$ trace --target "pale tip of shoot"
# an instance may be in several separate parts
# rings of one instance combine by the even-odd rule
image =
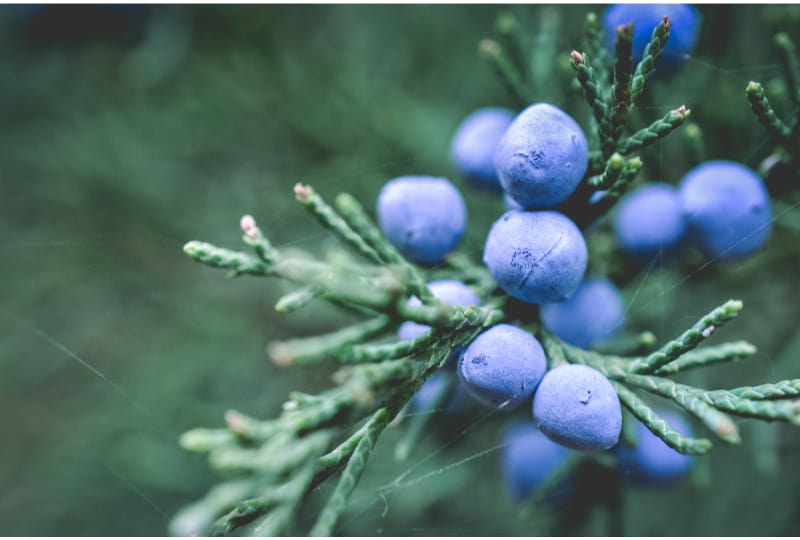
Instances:
[[[294,187],[294,191],[295,197],[298,201],[306,201],[312,196],[313,190],[311,186],[302,184],[298,182]]]
[[[226,424],[231,431],[240,436],[245,434],[246,430],[246,421],[242,414],[234,410],[227,410],[224,415],[224,419]]]
[[[754,94],[760,92],[762,89],[762,85],[759,83],[754,81],[750,81],[747,86],[745,91],[749,94]]]
[[[573,62],[577,65],[582,65],[584,62],[584,57],[581,53],[576,50],[573,50],[570,54],[570,56]]]
[[[278,342],[272,343],[267,347],[267,355],[276,366],[285,367],[292,365],[294,361],[289,348],[285,344]]]
[[[500,48],[498,44],[494,41],[489,39],[482,39],[479,44],[479,50],[482,55],[486,58],[492,58],[498,56],[500,52]]]
[[[735,423],[729,419],[721,420],[716,424],[714,431],[724,440],[731,443],[736,444],[741,442],[739,431]]]
[[[690,110],[686,108],[685,104],[673,110],[672,113],[673,114],[680,117],[685,117],[689,115],[690,114]]]
[[[194,256],[200,251],[200,247],[201,243],[197,241],[191,241],[186,243],[183,247],[184,253],[190,256]]]
[[[242,216],[240,223],[241,228],[245,235],[251,238],[255,237],[256,235],[257,228],[255,220],[250,214]]]

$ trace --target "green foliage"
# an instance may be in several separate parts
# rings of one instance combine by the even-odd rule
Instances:
[[[204,519],[224,516],[261,532],[309,533],[340,478],[333,478],[308,493],[321,474],[339,474],[363,439],[370,414],[289,440],[301,451],[273,464],[270,481],[260,482],[248,469],[209,489],[220,477],[174,443],[191,426],[219,425],[220,411],[232,408],[223,430],[197,431],[180,441],[200,452],[219,444],[251,452],[217,454],[215,465],[263,467],[258,451],[268,430],[311,421],[299,408],[327,414],[329,376],[341,369],[354,391],[378,377],[370,363],[339,367],[338,362],[392,343],[379,339],[397,325],[399,317],[324,302],[320,287],[273,280],[220,280],[218,274],[193,269],[177,251],[189,237],[230,245],[234,220],[245,212],[256,216],[272,242],[242,251],[259,269],[270,249],[298,263],[281,270],[301,274],[310,252],[318,263],[340,265],[343,255],[288,196],[295,180],[311,181],[324,195],[347,191],[369,207],[385,179],[414,170],[454,177],[447,159],[448,138],[466,112],[486,104],[514,104],[475,53],[477,40],[490,32],[511,60],[533,50],[522,70],[526,100],[557,102],[589,128],[591,112],[570,87],[569,50],[581,44],[595,68],[612,65],[596,33],[583,35],[585,6],[516,7],[493,29],[495,6],[188,6],[154,10],[161,29],[149,44],[95,41],[63,46],[34,45],[7,9],[2,10],[3,124],[0,152],[0,228],[4,241],[2,379],[4,444],[0,472],[7,494],[0,506],[6,535],[163,535],[177,511],[206,491],[178,532],[213,526]],[[471,410],[467,425],[441,427],[432,416],[400,416],[383,430],[334,533],[338,534],[703,534],[789,535],[800,518],[793,500],[800,484],[797,430],[785,423],[768,424],[734,417],[742,445],[717,447],[698,462],[697,477],[662,490],[636,491],[600,482],[563,512],[533,503],[536,516],[523,519],[503,494],[496,461],[501,415]],[[796,192],[787,188],[775,202],[776,229],[767,250],[742,264],[707,264],[690,253],[672,268],[639,269],[616,252],[605,222],[589,233],[594,268],[621,283],[630,308],[631,331],[602,352],[644,359],[655,342],[638,338],[650,329],[660,337],[678,336],[723,298],[741,298],[747,309],[723,334],[738,341],[719,343],[717,335],[649,375],[708,390],[703,398],[680,386],[691,403],[735,408],[733,397],[774,405],[773,398],[797,399],[795,274],[798,262]],[[749,80],[760,80],[778,117],[791,127],[794,113],[787,70],[796,60],[773,66],[776,51],[767,36],[798,27],[797,6],[708,6],[701,6],[706,27],[695,55],[673,80],[649,79],[637,105],[629,111],[621,141],[686,103],[693,115],[675,134],[642,149],[638,181],[676,181],[697,159],[728,158],[759,165],[780,186],[793,151],[768,138],[741,95]],[[462,251],[423,277],[461,276],[487,299],[494,285],[474,264],[489,224],[503,210],[499,200],[464,189],[472,221]],[[393,459],[410,421],[427,417],[429,429],[412,442],[405,462]],[[607,166],[614,155],[595,159],[593,189],[613,185],[622,169]],[[633,396],[651,409],[659,401],[630,383],[619,396]],[[704,371],[688,368],[752,356],[752,360]],[[602,467],[583,462],[580,477],[595,478]],[[613,83],[611,67],[596,77],[607,93]],[[441,340],[468,339],[466,329],[442,335]],[[400,268],[387,279],[403,282],[408,278]],[[289,369],[263,361],[267,341],[271,358]],[[252,432],[253,440],[235,434],[231,427]],[[786,185],[798,186],[795,166]],[[781,381],[743,388],[749,381]],[[345,414],[363,405],[346,402]]]

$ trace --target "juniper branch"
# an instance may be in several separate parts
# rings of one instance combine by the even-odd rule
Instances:
[[[640,130],[628,137],[617,146],[617,151],[624,155],[628,155],[654,143],[655,142],[665,137],[684,123],[689,116],[691,111],[684,106],[682,106],[669,112],[662,119],[657,120],[647,127]]]
[[[800,108],[800,70],[798,67],[798,59],[794,42],[788,34],[782,32],[775,35],[774,42],[778,49],[779,55],[784,67],[785,76],[791,98],[794,103],[796,108]]]
[[[713,392],[700,391],[699,395],[710,404],[719,409],[738,416],[749,417],[767,420],[781,420],[800,425],[800,401],[794,401],[782,400],[778,401],[766,400],[752,400],[740,397],[726,390],[718,390]]]
[[[310,536],[330,536],[340,516],[345,511],[347,499],[355,487],[371,452],[380,434],[387,424],[389,417],[387,409],[381,407],[365,426],[365,433],[356,446],[350,458],[337,486],[310,532]]]
[[[588,180],[588,184],[593,187],[599,189],[606,189],[613,185],[618,180],[624,169],[625,159],[618,153],[614,153],[609,158],[606,163],[605,169],[601,175],[590,177]]]
[[[585,50],[596,60],[596,68],[599,80],[606,80],[607,71],[606,66],[610,64],[609,54],[603,42],[603,31],[599,19],[595,13],[589,12],[586,17],[584,23],[584,28],[586,44]]]
[[[530,92],[528,90],[522,75],[499,43],[490,39],[483,39],[479,45],[479,51],[482,58],[489,63],[506,87],[518,106],[522,107],[528,104]]]
[[[573,50],[571,53],[571,65],[576,72],[577,78],[583,90],[586,100],[589,105],[598,127],[597,131],[603,155],[609,148],[613,149],[615,142],[610,131],[609,124],[606,120],[608,113],[608,105],[602,94],[599,82],[590,62],[588,54]]]
[[[613,112],[612,117],[621,132],[621,127],[624,123],[633,104],[631,84],[634,69],[632,53],[633,24],[628,24],[616,29],[616,36],[615,48],[616,60],[614,72],[614,81],[612,89],[613,103]]]
[[[753,400],[775,399],[800,397],[800,379],[793,379],[755,386],[746,386],[736,388],[726,391],[738,397]],[[708,392],[713,395],[716,391]]]
[[[521,35],[519,22],[514,14],[510,10],[499,14],[496,19],[494,27],[502,42],[501,45],[507,52],[509,60],[520,75],[523,81],[529,81],[528,74],[528,63],[526,60],[525,48],[523,45],[523,36]]]
[[[340,350],[337,354],[337,358],[344,363],[359,363],[377,361],[382,361],[386,359],[396,359],[412,355],[416,352],[431,348],[441,341],[442,336],[434,330],[431,330],[413,339],[393,343],[381,344],[368,344],[356,345]]]
[[[344,219],[371,248],[375,250],[381,261],[391,265],[395,265],[400,268],[404,280],[407,284],[412,294],[416,295],[424,304],[436,305],[439,303],[428,288],[425,280],[419,271],[404,258],[397,250],[384,236],[375,224],[367,215],[360,203],[351,195],[344,193],[337,196],[335,204]]]
[[[624,378],[624,382],[672,400],[699,419],[707,427],[724,441],[733,444],[738,444],[741,440],[737,426],[729,416],[715,408],[699,395],[694,388],[663,378],[644,375],[629,375]]]
[[[324,289],[318,285],[308,285],[281,297],[276,303],[275,310],[280,313],[288,313],[299,310],[307,305],[324,293]]]
[[[228,534],[234,530],[255,520],[270,510],[273,506],[278,505],[289,510],[289,514],[275,524],[280,526],[275,528],[273,534],[277,534],[286,524],[298,502],[305,492],[313,476],[313,461],[317,453],[321,452],[327,442],[327,433],[318,433],[309,436],[309,443],[304,449],[305,453],[299,461],[305,461],[306,465],[295,475],[286,482],[276,486],[267,486],[260,488],[260,492],[256,497],[240,502],[227,514],[217,520],[211,528],[210,536],[222,536]]]
[[[450,354],[453,348],[469,342],[483,329],[507,318],[501,302],[489,302],[483,307],[448,306],[434,300],[409,306],[405,292],[412,290],[430,294],[420,272],[393,249],[353,198],[344,195],[337,198],[336,209],[326,206],[320,197],[312,206],[312,213],[324,213],[331,229],[352,231],[389,270],[379,267],[355,268],[345,274],[343,265],[331,265],[312,259],[285,257],[272,248],[251,219],[242,221],[246,241],[256,253],[241,253],[197,242],[187,245],[187,253],[200,262],[242,273],[281,277],[307,287],[279,304],[291,307],[305,303],[310,295],[350,302],[382,313],[376,317],[332,334],[273,344],[269,352],[278,363],[312,361],[330,356],[345,362],[365,362],[345,366],[333,375],[336,386],[317,395],[292,393],[279,418],[265,422],[233,411],[226,413],[227,430],[195,430],[183,436],[181,443],[188,448],[209,453],[210,464],[221,471],[248,474],[262,481],[246,494],[247,499],[218,521],[211,532],[226,533],[246,524],[256,533],[279,534],[285,530],[303,496],[346,464],[337,486],[312,529],[312,534],[331,534],[382,430],[427,378]],[[683,334],[648,356],[631,358],[585,351],[563,343],[543,328],[537,329],[551,364],[574,362],[593,366],[611,379],[623,404],[653,432],[679,451],[701,454],[711,448],[709,440],[682,438],[625,385],[666,397],[689,411],[726,442],[739,442],[738,428],[726,413],[765,419],[799,421],[797,402],[773,400],[800,394],[800,382],[793,381],[729,390],[708,391],[670,381],[662,375],[752,354],[752,346],[743,342],[696,349],[699,342],[741,310],[741,302],[730,301],[708,314]],[[608,206],[620,196],[642,165],[638,157],[625,160],[616,178],[620,157],[607,165],[604,182],[610,182],[609,194],[598,204]],[[385,331],[400,318],[430,325],[432,331],[414,340],[381,344],[361,344]],[[344,435],[342,427],[366,417],[371,419],[332,449],[330,443]],[[467,272],[463,262],[452,265],[454,272]],[[369,291],[352,292],[370,283]],[[476,273],[476,280],[490,280]]]
[[[650,77],[655,73],[655,66],[662,54],[665,45],[669,37],[671,25],[669,19],[665,16],[659,24],[653,31],[651,39],[645,49],[642,60],[637,65],[631,83],[631,88],[632,100],[635,102],[644,91],[645,84]]]
[[[791,133],[791,128],[779,118],[769,102],[762,85],[757,82],[752,81],[747,84],[746,92],[747,98],[754,113],[761,124],[773,137],[777,141],[781,144],[786,144]]]
[[[334,355],[337,350],[350,344],[362,342],[380,333],[390,325],[392,319],[386,315],[381,315],[366,321],[326,334],[304,338],[273,342],[268,347],[268,355],[274,363],[282,366],[315,362]]]
[[[205,533],[220,513],[229,512],[231,508],[252,495],[254,488],[254,481],[249,480],[239,480],[222,483],[210,489],[206,496],[198,501],[183,508],[177,513],[170,524],[169,530],[171,535],[184,537],[201,535]]]
[[[730,300],[703,317],[688,330],[676,339],[671,341],[653,353],[643,359],[635,361],[629,368],[631,373],[652,373],[695,347],[704,339],[710,336],[716,328],[737,317],[743,306],[742,302],[737,300]]]
[[[392,304],[402,287],[391,272],[383,272],[378,277],[361,274],[354,269],[334,269],[328,265],[312,259],[292,257],[278,257],[273,264],[266,263],[251,253],[241,252],[219,247],[203,242],[191,241],[184,246],[184,251],[190,258],[209,266],[231,270],[232,276],[245,275],[279,277],[303,285],[316,285],[325,289],[324,296],[335,301],[354,304],[374,309],[380,309]]]
[[[573,219],[580,228],[586,228],[611,209],[626,191],[628,187],[635,179],[643,165],[642,161],[637,157],[633,157],[626,161],[619,176],[603,195],[599,201],[591,205],[587,203],[586,207],[579,210],[572,214]]]
[[[618,381],[611,381],[623,405],[652,432],[670,446],[679,452],[686,454],[704,454],[710,451],[713,445],[708,439],[699,439],[684,437],[674,429],[639,397]]]
[[[756,353],[756,348],[748,342],[744,341],[739,341],[719,345],[711,347],[701,347],[687,352],[683,354],[675,360],[668,363],[653,371],[655,375],[665,376],[674,374],[698,367],[703,367],[723,362],[733,361],[751,356]]]
[[[633,25],[629,24],[616,29],[616,39],[615,44],[616,60],[614,68],[614,79],[611,94],[612,105],[600,123],[599,129],[608,135],[607,144],[602,148],[604,157],[610,157],[616,148],[629,112],[633,104],[631,89],[631,84],[633,73],[632,45]]]
[[[384,261],[373,247],[367,244],[362,236],[356,233],[342,217],[329,205],[321,198],[311,186],[298,183],[294,188],[295,197],[320,223],[356,249],[360,253],[372,261],[379,264]]]

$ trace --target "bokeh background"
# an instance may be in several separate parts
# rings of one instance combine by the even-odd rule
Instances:
[[[432,174],[453,178],[467,198],[472,223],[462,250],[479,255],[487,228],[503,209],[496,197],[474,191],[457,178],[448,158],[449,140],[460,120],[477,106],[514,104],[477,52],[478,40],[492,35],[495,16],[509,8],[520,18],[535,50],[552,51],[553,76],[539,82],[537,98],[560,105],[586,126],[589,111],[569,86],[568,51],[580,46],[585,6],[5,6],[0,7],[0,468],[0,535],[164,535],[174,511],[203,494],[216,480],[201,457],[185,453],[176,443],[181,432],[196,426],[219,426],[228,407],[261,417],[276,416],[289,390],[318,391],[329,385],[329,368],[278,369],[268,362],[263,349],[270,340],[329,330],[341,323],[341,313],[320,304],[287,317],[274,314],[274,302],[286,289],[278,282],[255,279],[226,280],[222,273],[190,263],[180,249],[191,238],[238,247],[240,215],[251,212],[276,245],[326,251],[335,244],[292,200],[293,183],[310,182],[326,197],[349,190],[371,209],[382,183],[399,174]],[[391,457],[401,429],[388,430],[379,444],[338,532],[348,535],[533,535],[537,534],[780,535],[800,533],[799,428],[740,421],[745,443],[735,448],[719,444],[688,478],[662,489],[617,488],[613,477],[594,469],[583,471],[591,487],[566,509],[548,507],[527,518],[515,511],[499,480],[497,444],[507,417],[479,413],[455,429],[432,428],[406,463]],[[800,376],[797,276],[800,255],[797,210],[780,215],[767,250],[742,263],[702,265],[701,261],[626,278],[631,330],[650,329],[665,340],[729,297],[743,298],[745,313],[714,339],[749,339],[761,350],[753,360],[699,374],[692,382],[721,387]],[[771,35],[782,29],[800,41],[800,9],[796,6],[704,6],[701,44],[679,73],[654,83],[633,123],[641,125],[684,103],[703,132],[708,157],[741,161],[755,167],[771,149],[743,96],[748,80],[761,80],[774,95],[785,93]],[[686,142],[678,132],[643,155],[646,180],[677,182],[692,164]],[[784,211],[797,201],[797,177],[778,179]],[[302,532],[313,521],[314,502],[299,518]]]

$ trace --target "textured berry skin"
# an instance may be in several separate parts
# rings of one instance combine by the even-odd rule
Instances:
[[[536,338],[524,330],[508,324],[499,324],[483,332],[469,344],[461,356],[458,366],[458,375],[468,393],[477,400],[490,407],[499,407],[505,410],[514,409],[531,396],[545,373],[547,367],[544,351]]]
[[[653,485],[662,484],[676,479],[688,472],[694,461],[692,457],[678,452],[671,448],[658,437],[651,432],[644,424],[639,423],[636,430],[637,442],[636,448],[631,448],[621,443],[617,450],[618,468],[623,477],[637,484],[649,484]],[[675,429],[682,435],[686,437],[693,437],[693,431],[682,415],[669,411],[658,411],[660,415]]]
[[[500,182],[505,192],[525,208],[547,208],[555,206],[564,201],[575,189],[582,179],[588,167],[588,146],[586,138],[579,125],[566,113],[550,104],[538,103],[528,107],[516,117],[503,136],[497,148],[494,161]]]
[[[685,55],[693,50],[697,42],[701,21],[698,11],[692,5],[678,4],[617,4],[608,8],[604,17],[605,34],[608,46],[613,51],[616,37],[615,28],[633,22],[634,26],[633,39],[633,61],[638,62],[642,59],[646,45],[650,42],[653,31],[666,14],[671,23],[670,34],[661,57],[656,66],[656,72],[673,72],[683,63]]]
[[[389,181],[382,189],[379,195],[377,205],[377,215],[379,226],[389,241],[405,256],[415,262],[432,265],[441,262],[444,256],[455,248],[465,231],[467,219],[466,208],[461,194],[447,179],[425,176],[402,176]]]
[[[475,292],[462,282],[454,280],[440,280],[428,283],[428,287],[433,295],[444,304],[452,306],[461,306],[480,305],[480,299]],[[398,338],[401,340],[409,340],[417,338],[427,332],[430,328],[429,326],[420,324],[410,321],[406,321],[400,327],[398,331]],[[420,306],[421,302],[416,296],[412,296],[408,301],[408,305],[413,306]]]
[[[509,109],[497,107],[489,107],[476,110],[464,119],[457,129],[451,144],[451,159],[459,173],[478,187],[500,191],[501,187],[494,164],[494,155],[499,142],[514,118],[515,112]]]
[[[614,231],[620,246],[627,252],[636,257],[648,258],[660,253],[667,252],[679,244],[686,231],[686,225],[677,190],[668,184],[655,182],[648,184],[625,196],[620,203],[614,221]]]
[[[575,224],[563,214],[553,211],[533,212],[510,210],[494,223],[489,233],[485,244],[483,261],[500,287],[513,297],[528,303],[557,302],[566,300],[577,288],[583,279],[588,259],[587,248],[582,234]]]
[[[552,440],[569,448],[580,450],[601,450],[613,447],[618,441],[621,430],[621,406],[617,395],[608,379],[598,371],[588,366],[571,364],[560,366],[547,372],[539,385],[533,400],[533,417],[540,429]]]
[[[591,278],[584,281],[573,295],[566,302],[543,304],[540,310],[540,316],[547,328],[567,343],[584,348],[596,342],[605,340],[613,336],[624,323],[625,307],[618,289],[612,282],[604,278]]]
[[[514,503],[518,504],[524,502],[541,483],[568,458],[569,452],[566,448],[549,440],[543,433],[532,424],[519,423],[511,426],[505,431],[503,440],[504,444],[501,455],[501,469],[504,483]]]
[[[689,239],[699,247],[709,257],[724,260],[735,260],[747,256],[762,246],[768,238],[771,228],[772,213],[769,195],[760,177],[750,169],[738,163],[726,161],[710,161],[695,167],[682,179],[679,189],[679,199],[688,227]]]

